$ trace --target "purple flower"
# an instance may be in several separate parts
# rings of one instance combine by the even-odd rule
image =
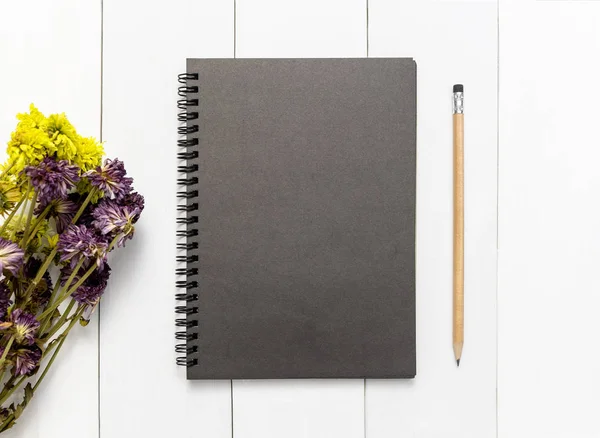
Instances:
[[[53,217],[56,222],[56,229],[59,234],[61,233],[71,224],[72,220],[79,208],[74,202],[69,199],[58,199],[58,198],[51,201],[46,205],[39,204],[34,213],[37,215],[41,214],[45,208],[49,207],[47,215],[49,217]]]
[[[17,349],[15,355],[15,365],[13,372],[16,376],[21,376],[25,375],[30,376],[34,374],[39,367],[42,355],[41,349],[37,345],[32,345],[31,347]]]
[[[78,225],[84,225],[88,227],[91,227],[92,222],[94,219],[92,215],[92,211],[94,210],[95,206],[93,203],[89,203],[84,210],[77,222]],[[83,195],[76,192],[69,194],[67,199],[72,202],[77,206],[77,212],[80,207],[82,203],[87,196],[87,193]]]
[[[15,334],[15,338],[18,343],[32,345],[34,342],[36,332],[40,325],[34,315],[25,312],[21,309],[17,309],[12,312],[12,318]]]
[[[77,290],[71,296],[80,304],[85,304],[95,306],[99,301],[106,288],[109,276],[110,276],[110,267],[105,263],[102,270],[95,270]],[[73,280],[77,281],[78,279]]]
[[[133,210],[137,210],[137,216],[133,223],[136,223],[145,207],[145,201],[143,196],[137,192],[133,192],[123,197],[118,203],[122,206],[131,208]]]
[[[0,237],[0,275],[2,275],[9,271],[12,275],[16,275],[23,263],[24,251],[16,244],[10,241]]]
[[[33,291],[30,303],[34,307],[26,309],[30,310],[35,310],[39,306],[47,304],[53,288],[50,274],[47,270],[42,276],[42,280]],[[25,278],[33,279],[37,274],[42,265],[42,261],[34,257],[30,257],[24,266],[23,271]],[[31,312],[35,314],[35,311]]]
[[[71,165],[65,160],[58,161],[47,157],[35,166],[27,166],[24,171],[38,194],[38,200],[43,209],[49,202],[55,199],[65,199],[69,191],[79,179],[79,169],[75,166]]]
[[[0,319],[4,319],[7,313],[8,307],[13,303],[10,299],[11,295],[11,292],[8,287],[4,283],[0,283]]]
[[[107,198],[114,198],[119,199],[128,194],[132,191],[132,187],[133,179],[126,176],[126,172],[122,161],[107,159],[103,166],[99,166],[95,169],[87,172],[84,174],[88,179],[91,185],[98,188]]]
[[[122,205],[115,200],[103,199],[92,213],[95,219],[92,224],[101,234],[112,238],[119,235],[117,246],[124,246],[125,240],[133,238],[134,232],[134,228],[133,224],[138,221],[141,211],[138,207],[126,205]]]
[[[69,261],[72,267],[78,263],[81,257],[85,259],[94,259],[100,267],[106,259],[106,252],[108,245],[104,238],[95,233],[93,229],[89,229],[84,225],[70,225],[60,236],[57,247],[61,262],[65,262]]]

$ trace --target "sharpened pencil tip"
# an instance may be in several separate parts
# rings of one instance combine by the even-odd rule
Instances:
[[[456,360],[457,364],[457,367],[459,367],[460,363],[460,359],[458,359]]]

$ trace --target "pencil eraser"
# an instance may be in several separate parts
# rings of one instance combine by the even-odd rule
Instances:
[[[453,86],[453,92],[455,93],[460,92],[464,92],[464,88],[462,84],[457,84]]]

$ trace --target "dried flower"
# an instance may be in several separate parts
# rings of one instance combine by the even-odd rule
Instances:
[[[70,262],[73,267],[79,262],[80,258],[96,260],[97,266],[101,266],[105,259],[108,245],[106,240],[84,225],[70,225],[60,236],[57,248],[59,253],[61,262]]]
[[[136,223],[145,207],[145,201],[143,196],[136,192],[134,192],[124,196],[119,202],[120,205],[130,208],[133,211],[137,210],[137,216],[133,222]]]
[[[74,326],[76,316],[84,327],[100,301],[109,281],[110,267],[106,264],[109,242],[121,246],[134,235],[134,226],[144,208],[144,197],[132,191],[133,180],[127,176],[122,162],[116,159],[102,162],[103,145],[94,139],[80,136],[64,114],[54,114],[47,117],[31,105],[29,112],[18,115],[19,122],[8,144],[8,160],[0,166],[0,215],[6,218],[0,227],[0,370],[13,378],[0,383],[0,399],[5,400],[6,407],[0,404],[0,432],[13,426],[37,388],[27,380],[39,371],[43,352],[52,346],[57,347],[57,334],[63,340]],[[60,283],[54,286],[50,271],[61,269]],[[23,401],[10,404],[10,395],[14,392]],[[51,360],[44,364],[43,376],[52,364]],[[69,290],[64,289],[70,277]]]
[[[25,173],[29,178],[31,183],[37,192],[40,205],[42,209],[51,202],[56,199],[65,199],[69,191],[79,179],[79,171],[77,167],[71,165],[65,160],[57,161],[51,158],[46,158],[35,166],[29,166],[25,168]]]
[[[3,275],[10,272],[12,275],[16,275],[23,263],[24,251],[16,244],[10,241],[0,237],[0,274]]]
[[[67,160],[72,161],[77,152],[77,145],[79,142],[79,136],[73,126],[66,117],[64,113],[60,114],[53,114],[47,117],[47,131],[52,143],[57,147],[56,157],[60,160]]]
[[[4,320],[8,309],[12,303],[10,299],[12,293],[6,284],[0,282],[0,320]]]
[[[85,281],[71,296],[80,304],[85,304],[93,306],[97,304],[105,290],[107,285],[111,270],[108,264],[104,264],[103,270],[95,270]],[[79,280],[77,276],[73,281],[75,282]]]
[[[95,219],[92,225],[104,235],[111,237],[119,236],[117,246],[124,246],[124,242],[128,239],[133,238],[134,232],[134,228],[133,224],[137,221],[141,212],[137,207],[132,207],[125,205],[121,205],[114,200],[104,199],[98,205],[92,214]]]
[[[31,298],[31,306],[26,309],[36,311],[41,306],[46,305],[50,297],[52,290],[52,280],[50,274],[47,270],[43,275],[41,280],[33,291]],[[39,271],[42,265],[42,261],[34,257],[30,257],[23,267],[23,272],[26,278],[35,278]]]
[[[47,120],[43,114],[32,104],[30,107],[30,113],[19,114],[17,117],[20,121],[17,126],[16,130],[11,134],[11,138],[8,143],[7,152],[12,174],[18,174],[25,166],[37,164],[46,157],[55,155],[57,149],[51,140],[47,132]]]
[[[10,183],[7,181],[0,181],[0,215],[3,215],[11,211],[15,207],[16,203],[20,201],[22,195],[20,190],[14,183]]]
[[[104,151],[102,144],[92,137],[85,138],[81,137],[77,145],[77,153],[73,159],[73,163],[77,165],[81,170],[82,172],[86,172],[100,165]]]
[[[56,231],[59,233],[63,232],[71,223],[73,218],[78,210],[79,207],[74,202],[67,198],[68,199],[53,199],[48,205],[44,206],[40,203],[34,212],[36,214],[41,214],[47,207],[48,209],[47,217],[55,219],[56,225]]]
[[[41,349],[37,345],[32,345],[25,348],[19,348],[15,354],[15,366],[13,369],[13,374],[17,376],[27,375],[29,376],[35,374],[35,373],[39,367],[42,355]]]
[[[126,176],[126,173],[123,162],[116,160],[106,159],[105,164],[84,174],[88,179],[91,185],[98,188],[104,195],[105,197],[118,199],[131,192],[132,188],[133,179]]]
[[[88,228],[92,227],[92,223],[94,219],[92,213],[96,206],[97,200],[95,202],[93,201],[87,205],[77,222],[78,225],[84,225],[88,227]],[[69,194],[67,199],[74,203],[79,210],[79,207],[87,196],[87,193],[81,194],[77,192]],[[80,185],[84,183],[88,180],[82,179],[79,184]]]
[[[30,345],[34,343],[35,335],[40,325],[35,316],[20,309],[15,309],[12,313],[11,317],[12,319],[15,336],[16,341],[21,344],[25,344]]]

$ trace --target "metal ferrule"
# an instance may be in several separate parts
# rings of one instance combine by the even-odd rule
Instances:
[[[463,114],[464,110],[464,93],[462,92],[456,92],[454,93],[453,94],[453,114]]]

